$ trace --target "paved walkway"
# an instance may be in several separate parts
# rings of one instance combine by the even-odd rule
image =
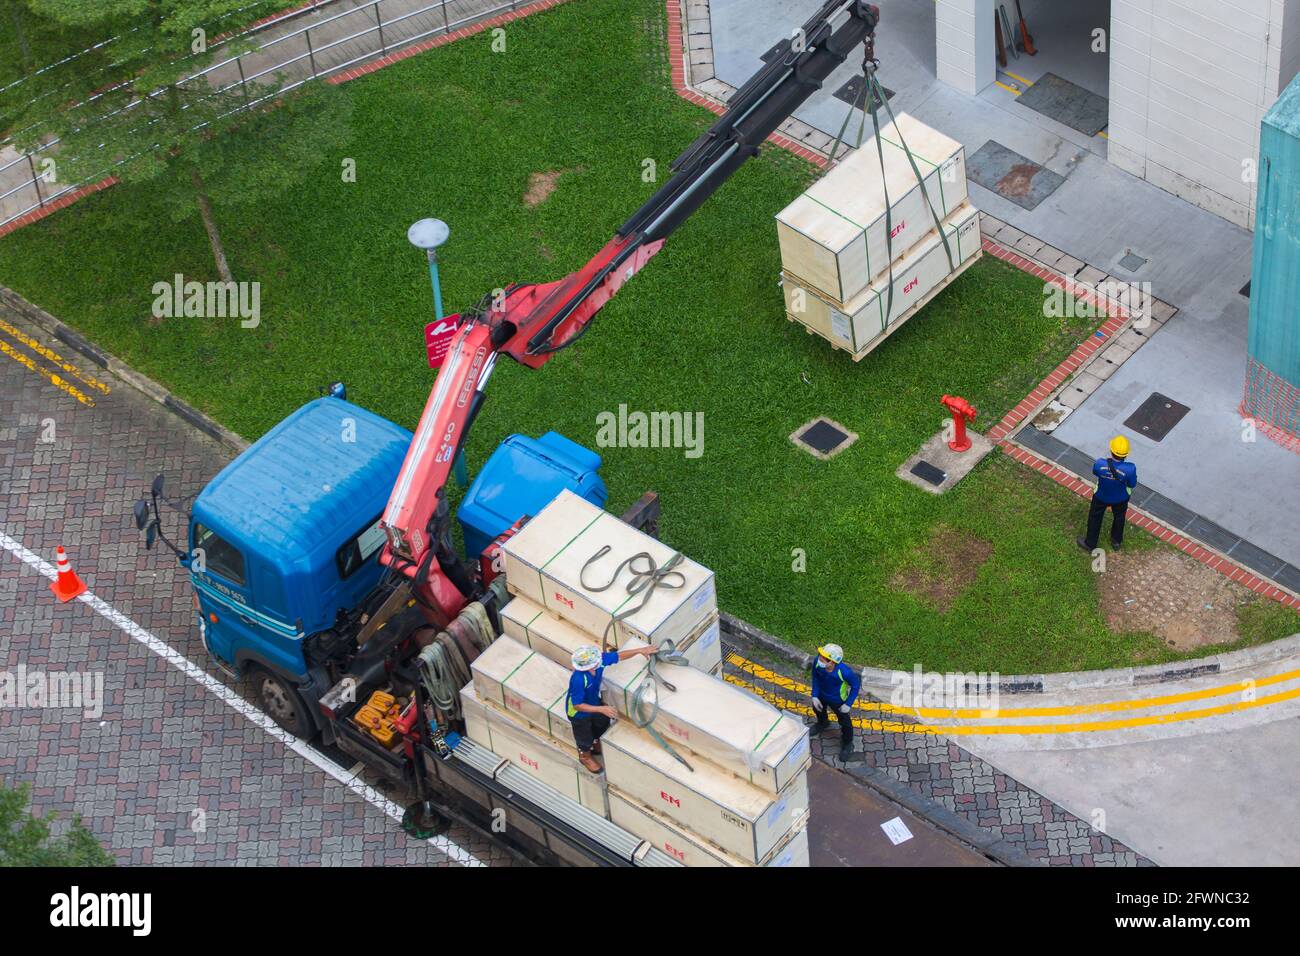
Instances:
[[[174,496],[197,491],[229,458],[222,447],[133,389],[108,376],[9,313],[3,319],[77,370],[60,376],[94,399],[92,408],[12,357],[37,354],[9,333],[0,334],[0,427],[0,665],[8,674],[66,672],[103,678],[103,713],[87,716],[84,709],[0,708],[0,778],[8,785],[30,782],[37,811],[79,812],[100,841],[124,864],[453,865],[453,860],[509,866],[513,860],[496,843],[456,825],[441,847],[409,839],[388,813],[411,799],[384,788],[284,739],[210,665],[195,628],[187,578],[164,554],[144,552],[130,515],[133,502],[158,471],[166,472]],[[45,577],[21,558],[23,547],[49,561],[60,542],[68,548],[76,569],[102,604],[54,602]],[[53,367],[49,356],[37,356],[39,366]]]

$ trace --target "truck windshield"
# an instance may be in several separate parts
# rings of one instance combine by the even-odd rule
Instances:
[[[336,558],[340,579],[346,579],[355,572],[373,555],[380,550],[386,539],[383,531],[379,524],[381,515],[377,517],[339,548]]]
[[[213,531],[200,524],[196,523],[194,527],[194,546],[202,552],[204,568],[241,587],[246,585],[244,557],[240,551]]]

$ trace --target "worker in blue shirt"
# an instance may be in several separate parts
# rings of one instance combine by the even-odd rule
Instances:
[[[634,656],[651,656],[657,652],[654,646],[602,653],[594,644],[577,648],[571,655],[573,670],[566,695],[566,712],[571,722],[580,761],[588,771],[599,774],[603,769],[592,755],[600,753],[599,738],[606,732],[617,715],[615,709],[601,703],[600,692],[604,668]]]
[[[1113,550],[1121,550],[1128,503],[1132,490],[1137,485],[1137,471],[1135,465],[1125,460],[1130,451],[1129,440],[1124,435],[1117,435],[1109,442],[1110,457],[1098,458],[1093,464],[1093,473],[1097,480],[1097,488],[1093,495],[1088,515],[1086,536],[1077,538],[1077,543],[1084,551],[1092,552],[1097,546],[1105,513],[1109,508],[1113,514],[1110,537]]]
[[[840,645],[828,644],[818,649],[818,657],[811,668],[812,704],[816,717],[814,736],[824,732],[829,725],[829,711],[834,711],[841,733],[840,758],[846,761],[852,751],[853,728],[851,715],[853,704],[859,694],[861,683],[860,675],[843,662],[844,654]]]

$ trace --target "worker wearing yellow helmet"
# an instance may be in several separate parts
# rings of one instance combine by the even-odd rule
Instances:
[[[1088,515],[1086,536],[1077,538],[1077,544],[1086,551],[1091,552],[1097,547],[1105,512],[1109,509],[1113,514],[1110,535],[1112,549],[1119,550],[1122,546],[1127,507],[1132,490],[1137,484],[1136,466],[1126,460],[1130,450],[1128,438],[1118,434],[1110,442],[1109,457],[1095,459],[1093,473],[1097,480],[1097,488],[1093,495]]]
[[[829,726],[829,711],[834,711],[841,733],[840,759],[847,760],[852,752],[853,727],[851,718],[852,706],[860,690],[861,678],[854,670],[843,662],[844,656],[842,648],[836,644],[827,644],[818,648],[818,656],[811,666],[812,704],[816,718],[814,736],[824,732]]]

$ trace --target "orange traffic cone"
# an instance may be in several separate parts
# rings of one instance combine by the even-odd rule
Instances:
[[[59,546],[57,550],[57,558],[56,563],[58,575],[56,580],[50,584],[50,589],[61,602],[67,602],[87,590],[87,586],[76,574],[73,570],[63,547]]]

